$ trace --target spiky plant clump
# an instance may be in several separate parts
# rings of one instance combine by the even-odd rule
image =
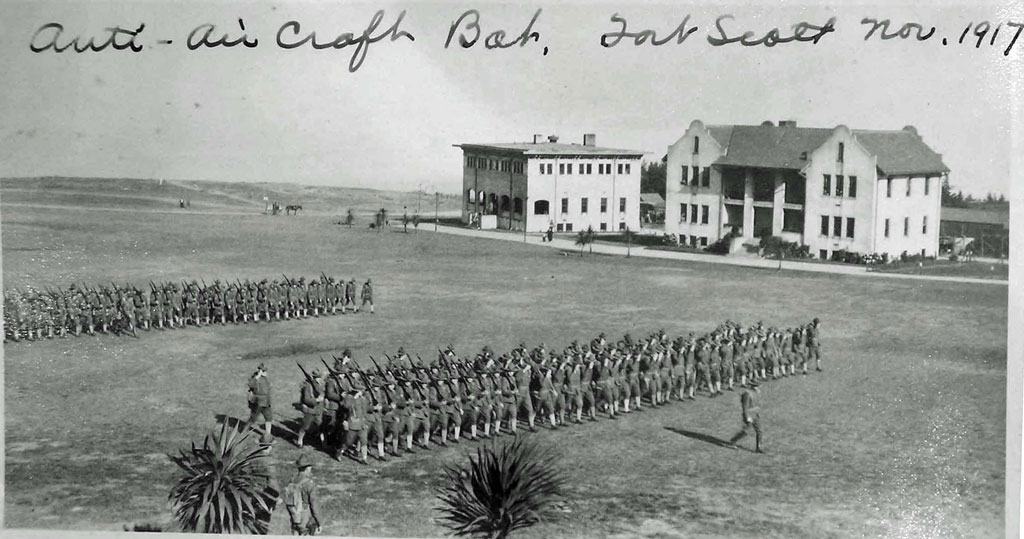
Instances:
[[[277,491],[271,487],[271,478],[267,466],[263,464],[264,450],[249,439],[252,431],[243,426],[231,425],[225,419],[218,430],[207,434],[201,447],[192,442],[191,451],[179,450],[179,455],[167,455],[184,473],[172,490],[168,498],[174,501],[174,513],[183,531],[207,533],[267,534],[269,517],[278,495]]]
[[[565,477],[558,469],[556,456],[552,450],[541,448],[520,438],[499,447],[485,446],[478,448],[476,458],[471,457],[468,464],[447,466],[444,471],[447,481],[438,490],[444,524],[457,536],[473,536],[503,539],[515,530],[535,525],[547,514],[553,501],[561,496]]]

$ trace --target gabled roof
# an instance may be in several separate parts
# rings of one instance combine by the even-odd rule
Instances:
[[[641,193],[640,198],[641,204],[648,204],[656,208],[665,208],[666,203],[663,197],[658,193]]]
[[[728,151],[713,164],[728,166],[743,166],[800,170],[806,165],[806,156],[824,143],[833,132],[833,128],[810,128],[790,126],[760,125],[713,125],[706,127],[713,138]],[[894,131],[852,130],[854,136],[877,160],[878,168],[883,175],[924,174],[939,174],[950,171],[942,162],[941,156],[927,146],[912,127]]]
[[[642,157],[646,152],[635,150],[619,149],[563,143],[541,142],[535,143],[523,142],[521,143],[483,143],[479,144],[469,143],[454,145],[465,150],[480,150],[487,151],[500,150],[530,156],[567,155],[592,156],[617,156]]]
[[[1009,229],[1009,212],[1004,211],[969,208],[942,207],[940,214],[940,221],[948,221],[985,224],[1002,225],[1004,229]]]

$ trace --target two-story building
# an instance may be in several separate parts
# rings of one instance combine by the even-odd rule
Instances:
[[[767,234],[809,246],[815,258],[829,258],[838,250],[868,254],[872,253],[937,255],[942,180],[949,171],[938,154],[929,148],[911,125],[896,131],[852,130],[842,125],[832,128],[802,128],[790,121],[756,125],[706,125],[695,119],[682,137],[668,148],[666,178],[666,232],[675,234],[681,243],[704,247],[733,231],[738,238],[733,249]]]
[[[454,145],[463,150],[463,198],[462,221],[480,223],[481,227],[542,232],[552,227],[558,232],[574,232],[592,227],[595,232],[610,232],[627,229],[640,230],[640,183],[641,161],[644,152],[597,147],[595,134],[586,134],[582,144],[558,143],[558,136],[543,137],[536,134],[532,142]]]

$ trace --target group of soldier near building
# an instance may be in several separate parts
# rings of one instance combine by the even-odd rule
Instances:
[[[4,291],[5,341],[34,340],[59,336],[104,333],[137,335],[137,329],[167,328],[294,319],[315,316],[359,312],[369,307],[370,314],[374,312],[372,281],[368,278],[362,285],[359,296],[362,305],[357,306],[357,284],[354,278],[348,281],[321,274],[320,279],[290,278],[256,281],[213,282],[210,286],[203,281],[149,283],[149,290],[141,290],[134,285],[113,283],[91,287],[72,284],[65,289],[29,290],[23,293],[16,289]]]
[[[300,365],[304,378],[299,398],[303,415],[295,442],[301,448],[309,435],[337,459],[347,454],[366,464],[371,439],[376,446],[377,458],[385,461],[387,453],[414,452],[414,441],[425,450],[436,436],[440,446],[459,441],[465,433],[470,440],[516,432],[523,419],[532,432],[540,422],[552,429],[603,415],[613,419],[630,412],[675,401],[694,399],[698,393],[716,397],[737,387],[755,387],[762,381],[808,373],[809,365],[821,373],[819,321],[783,330],[758,324],[746,328],[728,321],[706,335],[670,338],[663,330],[636,341],[628,334],[613,344],[602,333],[585,346],[576,341],[560,352],[550,351],[542,344],[529,351],[524,344],[497,358],[487,346],[473,358],[459,357],[452,346],[439,350],[435,362],[410,357],[401,347],[395,356],[370,357],[372,368],[361,368],[348,350],[310,371]],[[249,382],[250,425],[263,431],[264,443],[270,444],[271,420],[270,385],[265,364],[261,364]],[[752,397],[744,396],[744,423],[757,432],[757,450],[761,451],[760,423],[752,424]]]

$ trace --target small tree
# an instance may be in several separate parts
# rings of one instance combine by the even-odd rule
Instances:
[[[349,226],[351,228],[353,225],[355,221],[354,216],[352,209],[348,209],[347,212],[344,222],[344,224]]]
[[[582,230],[576,234],[575,246],[576,245],[580,246],[580,253],[582,258],[584,248],[587,244],[589,242],[590,238],[586,231]]]
[[[170,492],[169,499],[173,500],[175,517],[184,532],[248,534],[266,534],[269,527],[269,518],[279,493],[270,486],[271,478],[267,468],[262,462],[265,457],[264,449],[250,441],[251,430],[243,425],[241,430],[226,419],[221,422],[221,428],[206,435],[202,447],[197,447],[193,441],[190,451],[179,450],[179,455],[167,455],[184,473]]]
[[[445,468],[446,483],[436,491],[442,504],[439,509],[444,515],[441,520],[456,536],[472,536],[505,539],[515,530],[533,526],[549,513],[552,502],[561,496],[566,477],[558,470],[556,455],[549,449],[542,449],[523,438],[518,438],[496,449],[493,445],[479,447],[476,458],[471,457],[468,465],[452,465]]]
[[[415,230],[418,232],[418,226],[421,222],[421,218],[419,214],[414,214],[412,218],[412,222]]]
[[[624,230],[624,236],[627,242],[627,253],[626,257],[629,258],[631,255],[631,243],[634,238],[635,234],[628,226]]]
[[[596,233],[593,229],[592,226],[588,226],[586,233],[587,239],[587,243],[589,246],[589,251],[592,255],[592,246],[596,238]]]

